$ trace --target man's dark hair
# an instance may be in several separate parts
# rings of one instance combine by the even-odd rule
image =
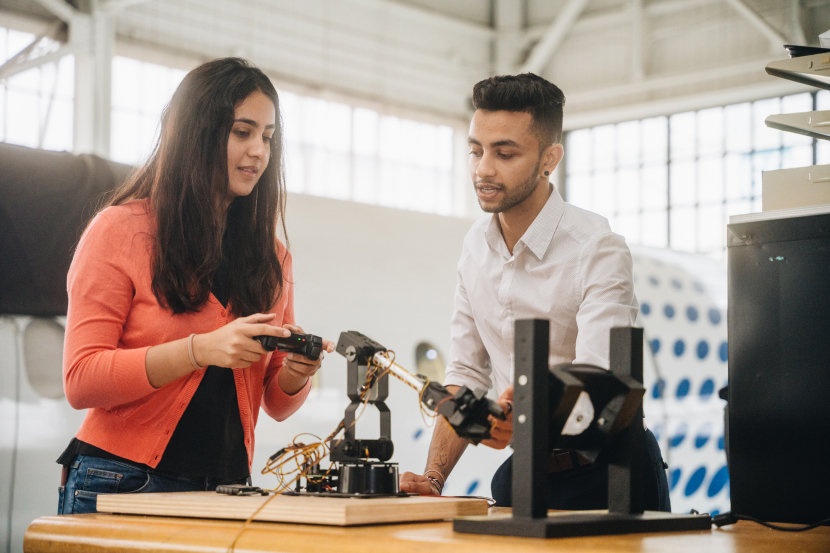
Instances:
[[[472,101],[476,110],[523,112],[530,113],[533,121],[532,128],[539,138],[541,149],[560,142],[562,134],[563,110],[565,99],[563,92],[554,84],[532,73],[524,73],[517,75],[495,76],[478,82],[474,87]]]

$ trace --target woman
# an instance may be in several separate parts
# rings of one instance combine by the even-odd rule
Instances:
[[[260,406],[274,419],[282,421],[302,406],[320,363],[296,354],[266,353],[254,335],[286,336],[303,330],[294,325],[292,262],[286,247],[276,238],[278,220],[284,230],[285,199],[278,94],[265,75],[242,59],[230,58],[208,62],[187,74],[162,115],[160,139],[149,161],[115,192],[107,207],[93,219],[80,241],[68,275],[69,306],[64,361],[64,382],[67,399],[75,409],[89,409],[80,430],[58,461],[64,466],[58,514],[95,512],[97,493],[121,493],[210,490],[223,483],[246,483],[251,472],[255,427]],[[332,352],[333,343],[324,341],[326,351]]]

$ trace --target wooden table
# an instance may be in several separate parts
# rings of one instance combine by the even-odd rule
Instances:
[[[366,553],[403,553],[418,552],[443,553],[532,552],[536,551],[610,553],[644,552],[655,553],[778,553],[830,553],[830,528],[824,527],[801,533],[789,533],[773,531],[753,523],[743,522],[720,529],[687,533],[641,534],[544,540],[473,535],[454,533],[449,522],[382,525],[346,528],[293,524],[256,522],[247,528],[236,544],[235,552],[319,553],[324,552]],[[25,535],[24,553],[69,552],[154,553],[225,552],[241,527],[241,522],[233,521],[122,515],[89,514],[83,515],[41,517],[32,523]]]

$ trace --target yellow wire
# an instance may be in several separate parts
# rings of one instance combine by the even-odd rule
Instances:
[[[232,553],[239,538],[248,526],[273,498],[287,491],[300,479],[306,476],[311,467],[319,464],[330,452],[330,443],[342,432],[346,430],[343,419],[327,438],[322,440],[317,436],[307,433],[298,434],[282,455],[267,462],[260,474],[272,474],[276,476],[278,485],[274,489],[266,490],[273,494],[246,520],[228,548],[228,552]],[[395,362],[395,351],[389,350],[383,354],[390,362],[390,368],[385,368],[370,359],[365,382],[358,393],[362,404],[361,409],[349,427],[354,426],[364,413],[369,401],[371,388],[382,378],[388,374],[392,365],[409,375],[411,374]],[[419,392],[419,410],[423,421],[427,427],[433,426],[438,414],[429,412],[423,404],[423,395],[431,380],[424,376],[425,382]],[[297,443],[297,439],[305,435],[312,436],[319,441],[308,444]],[[418,392],[417,388],[396,374],[391,373],[400,380]],[[295,468],[285,470],[285,466],[294,461]],[[290,481],[285,480],[293,475]],[[330,466],[326,474],[332,470]],[[365,454],[369,454],[368,449]]]

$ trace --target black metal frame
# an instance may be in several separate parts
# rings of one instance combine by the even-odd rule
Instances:
[[[516,320],[515,332],[514,417],[513,446],[514,450],[512,491],[513,515],[505,517],[463,517],[454,519],[453,527],[456,532],[544,538],[649,532],[709,530],[712,518],[708,515],[677,515],[663,512],[643,511],[642,455],[645,431],[642,421],[642,393],[639,397],[638,416],[615,437],[615,445],[609,449],[609,512],[577,512],[549,515],[545,504],[548,478],[548,459],[551,449],[551,427],[563,423],[556,412],[561,403],[574,404],[573,394],[561,393],[555,399],[557,371],[548,367],[549,322],[545,320]],[[611,371],[621,381],[642,389],[643,372],[643,329],[626,327],[611,329],[610,357]],[[560,392],[567,392],[568,382],[559,385]]]
[[[355,420],[356,412],[363,402],[360,397],[361,389],[365,382],[370,361],[375,352],[386,351],[385,347],[355,331],[342,333],[336,350],[347,358],[347,394],[351,402],[346,408],[344,416],[344,437],[334,443],[331,449],[330,458],[332,462],[365,463],[372,459],[376,459],[381,462],[389,460],[392,456],[394,449],[391,437],[391,412],[385,401],[388,396],[389,376],[385,374],[372,384],[368,392],[367,403],[378,410],[380,419],[380,433],[378,439],[356,440],[356,427]]]

